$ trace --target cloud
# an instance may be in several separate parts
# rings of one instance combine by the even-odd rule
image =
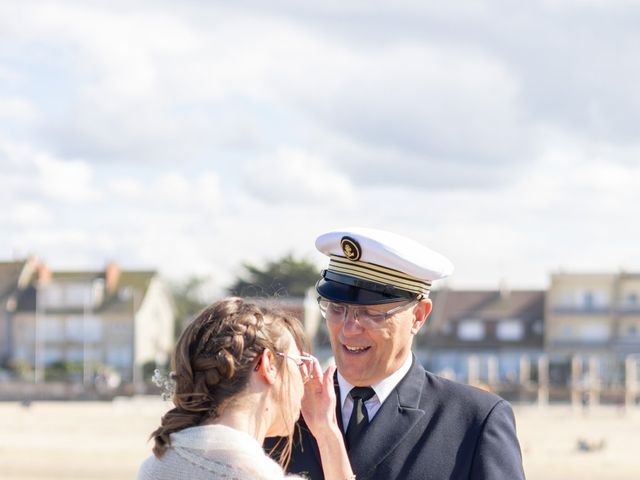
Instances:
[[[17,97],[0,97],[0,121],[5,120],[18,123],[30,123],[38,118],[38,111],[35,105],[30,100]]]
[[[640,120],[637,7],[629,2],[479,2],[429,3],[405,0],[393,3],[351,2],[176,2],[136,2],[1,2],[0,7],[0,185],[0,202],[11,207],[0,213],[2,251],[28,248],[63,267],[101,264],[109,257],[129,266],[155,266],[172,275],[209,272],[226,284],[243,261],[259,262],[292,251],[312,255],[315,235],[336,226],[354,224],[390,229],[412,236],[451,256],[458,267],[454,282],[495,285],[495,278],[517,279],[523,285],[544,283],[548,271],[558,265],[633,265],[639,231],[634,224],[640,147],[635,129]]]
[[[72,204],[86,203],[99,197],[99,192],[94,188],[92,167],[88,163],[81,160],[65,160],[58,158],[43,151],[33,149],[25,145],[0,139],[0,162],[6,167],[0,176],[2,178],[5,195],[28,196],[38,197],[50,201]]]
[[[328,203],[346,205],[352,204],[354,198],[352,187],[348,179],[332,169],[322,158],[302,150],[290,148],[281,148],[273,156],[263,157],[246,165],[245,170],[246,175],[245,180],[250,192],[267,202],[296,204],[317,203]]]
[[[21,201],[18,203],[13,205],[11,210],[8,213],[8,221],[9,225],[16,226],[29,227],[33,225],[44,225],[51,224],[53,217],[51,210],[44,205],[40,203],[32,201]]]

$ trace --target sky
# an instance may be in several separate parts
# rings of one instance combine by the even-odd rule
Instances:
[[[176,282],[193,275],[206,276],[213,291],[223,291],[242,270],[244,261],[259,265],[290,253],[322,267],[327,261],[314,248],[315,237],[326,231],[351,226],[380,228],[408,236],[449,257],[457,269],[445,283],[453,288],[546,288],[553,272],[640,271],[640,28],[640,3],[631,0],[457,1],[234,1],[0,1],[0,261],[35,255],[55,270],[94,269],[114,260],[126,269],[149,268]]]

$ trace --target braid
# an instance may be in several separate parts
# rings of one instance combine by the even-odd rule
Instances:
[[[178,340],[173,361],[173,368],[175,372],[176,388],[173,400],[175,407],[167,412],[161,419],[161,425],[150,435],[155,441],[153,452],[157,457],[161,457],[170,443],[169,434],[191,427],[200,425],[209,418],[216,418],[231,399],[245,388],[249,380],[255,359],[267,348],[277,351],[273,341],[264,334],[266,310],[254,304],[245,303],[242,299],[233,297],[215,303],[207,308],[187,327]]]

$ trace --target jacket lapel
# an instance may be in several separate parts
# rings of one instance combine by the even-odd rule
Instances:
[[[418,364],[414,357],[411,369],[381,406],[371,422],[363,433],[362,440],[352,447],[349,453],[352,468],[358,479],[366,479],[374,472],[376,468],[399,444],[408,433],[424,415],[425,411],[419,408],[422,389],[426,380],[424,369]]]

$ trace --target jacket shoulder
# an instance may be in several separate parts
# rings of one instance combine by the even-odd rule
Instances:
[[[477,387],[457,382],[440,377],[430,372],[425,371],[425,382],[423,394],[421,400],[424,402],[433,402],[435,401],[448,409],[464,409],[468,411],[486,415],[498,405],[511,409],[510,404],[501,397],[493,393]]]

